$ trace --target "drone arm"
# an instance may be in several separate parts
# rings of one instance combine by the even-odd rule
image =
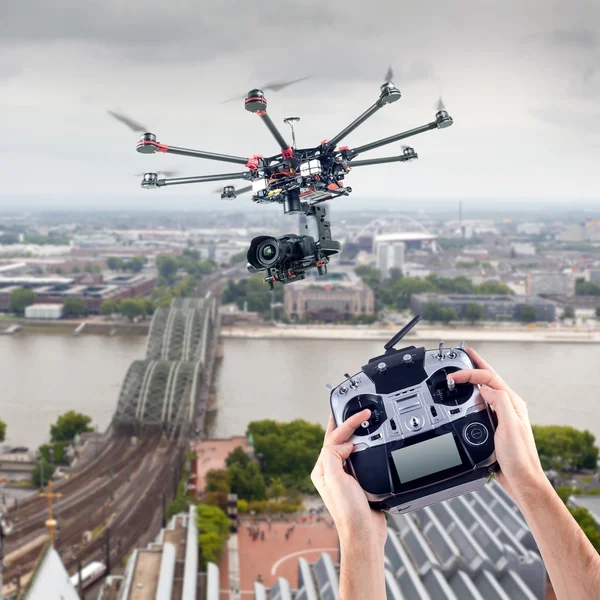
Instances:
[[[332,148],[335,148],[339,142],[372,116],[385,105],[394,102],[400,98],[400,92],[392,83],[388,83],[381,86],[381,93],[379,99],[361,115],[339,133],[333,138],[327,142],[328,146]]]
[[[350,158],[355,158],[358,154],[369,151],[388,144],[420,134],[433,129],[442,129],[452,125],[453,121],[446,111],[439,111],[436,115],[436,120],[425,125],[397,134],[393,136],[358,147],[347,151]]]
[[[353,167],[360,166],[364,166],[396,162],[407,162],[418,158],[417,154],[413,152],[409,154],[404,154],[397,156],[371,159],[350,161],[348,162],[348,166]]]
[[[153,134],[143,134],[137,145],[137,151],[143,154],[152,154],[157,152],[164,153],[169,153],[178,155],[226,162],[244,165],[248,163],[248,158],[220,154],[196,150],[170,146],[156,142],[156,136]]]
[[[146,185],[143,184],[147,182],[146,177],[142,183],[142,187],[161,187],[170,185],[174,185],[194,183],[199,183],[217,181],[225,181],[237,179],[249,179],[251,175],[247,172],[241,172],[239,173],[230,173],[202,176],[177,178],[159,179],[158,178],[154,184]]]

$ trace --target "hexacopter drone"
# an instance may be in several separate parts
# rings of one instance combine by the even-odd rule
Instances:
[[[288,117],[283,121],[291,126],[293,145],[289,145],[267,113],[267,101],[262,90],[252,88],[245,97],[245,109],[260,117],[280,146],[280,153],[269,157],[257,155],[248,158],[182,148],[159,143],[153,133],[143,133],[137,145],[137,151],[143,154],[166,153],[244,165],[246,171],[194,177],[159,178],[157,173],[144,173],[141,186],[146,189],[182,184],[220,181],[243,180],[251,182],[248,186],[237,189],[229,184],[223,187],[221,199],[234,199],[240,194],[251,192],[253,201],[260,204],[276,202],[283,205],[284,214],[306,214],[306,235],[287,234],[281,237],[261,236],[252,239],[248,254],[248,271],[253,272],[266,271],[265,281],[272,289],[275,282],[287,283],[304,279],[306,270],[315,267],[320,275],[326,274],[329,258],[341,251],[341,244],[333,239],[323,203],[336,197],[349,195],[353,189],[344,185],[344,179],[352,168],[385,163],[411,161],[419,157],[412,147],[403,146],[402,154],[390,157],[356,160],[358,155],[433,129],[441,129],[452,125],[453,121],[440,100],[434,122],[367,144],[353,148],[337,145],[349,134],[384,106],[400,99],[401,93],[391,81],[392,73],[390,68],[386,76],[387,81],[380,88],[380,96],[372,106],[334,137],[312,148],[296,149],[294,126],[299,117]],[[110,113],[133,129],[141,127],[134,121],[115,113]]]

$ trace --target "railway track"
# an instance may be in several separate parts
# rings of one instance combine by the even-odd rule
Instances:
[[[85,564],[93,560],[105,560],[106,527],[110,528],[116,542],[110,551],[111,561],[121,560],[138,541],[139,537],[149,530],[154,522],[159,524],[163,493],[170,500],[183,461],[182,444],[162,442],[158,439],[149,439],[125,450],[121,441],[116,440],[112,450],[105,452],[100,463],[94,461],[98,469],[96,473],[88,469],[71,479],[68,486],[57,486],[57,491],[65,494],[56,506],[57,531],[56,546],[68,569],[75,571],[79,562]],[[47,518],[47,500],[40,498],[41,502],[29,502],[24,511],[14,511],[25,518],[17,523],[8,539],[4,580],[9,582],[31,571],[44,542],[45,522]],[[83,535],[87,535],[92,538],[86,543]],[[112,460],[112,464],[106,465],[106,460]],[[37,538],[39,545],[31,544]],[[29,549],[20,552],[24,546]]]

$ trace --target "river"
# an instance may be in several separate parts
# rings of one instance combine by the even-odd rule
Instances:
[[[48,439],[50,426],[60,414],[72,408],[89,415],[101,431],[108,425],[115,408],[123,379],[131,361],[144,358],[146,338],[142,336],[116,336],[84,335],[77,337],[65,334],[22,332],[14,336],[0,336],[0,418],[8,424],[7,443],[36,447]],[[248,421],[268,418],[285,421],[300,418],[325,424],[328,413],[328,394],[325,383],[340,383],[345,372],[355,373],[371,357],[381,353],[381,344],[377,342],[355,341],[224,339],[224,357],[217,380],[219,410],[209,424],[209,435],[216,437],[244,434]],[[540,424],[563,424],[590,430],[600,439],[600,376],[598,370],[599,346],[594,344],[570,344],[477,342],[474,346],[527,401],[532,422]]]

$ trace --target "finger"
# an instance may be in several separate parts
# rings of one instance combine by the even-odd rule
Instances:
[[[481,369],[488,370],[494,372],[494,370],[475,350],[471,348],[467,348],[466,351],[472,361],[474,365],[477,369]]]
[[[326,440],[328,436],[335,428],[335,421],[332,412],[330,412],[327,426],[325,434],[325,440]]]
[[[498,423],[500,427],[504,423],[509,423],[518,417],[511,399],[506,391],[494,389],[488,386],[484,385],[480,389],[481,394],[484,399],[495,412],[498,418]]]
[[[323,475],[325,478],[345,473],[343,466],[344,461],[350,456],[353,450],[354,446],[351,442],[345,442],[345,443],[324,447],[321,457],[323,466]]]
[[[350,417],[330,433],[326,440],[326,443],[335,445],[347,442],[362,422],[370,418],[371,412],[368,408]]]
[[[502,379],[493,371],[481,369],[464,369],[450,374],[449,377],[453,379],[457,383],[471,383],[477,385],[485,385],[498,390],[502,390],[508,393],[510,389]]]

